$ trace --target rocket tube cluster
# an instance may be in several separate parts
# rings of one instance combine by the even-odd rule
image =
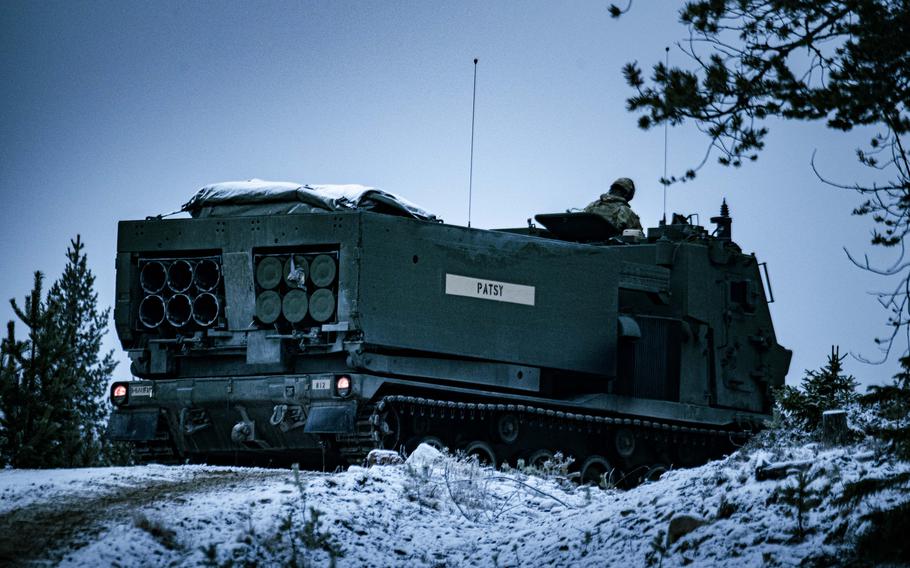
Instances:
[[[145,328],[156,329],[166,323],[177,329],[182,329],[194,324],[204,328],[215,325],[221,313],[222,303],[217,294],[222,275],[221,264],[216,260],[211,258],[187,259],[153,260],[140,261],[139,284],[145,295],[139,305],[138,314],[139,320]]]
[[[291,254],[262,256],[257,259],[255,276],[258,292],[256,300],[256,317],[262,324],[270,325],[283,321],[294,326],[302,326],[308,323],[320,324],[331,320],[336,311],[336,297],[331,287],[336,280],[338,270],[336,258],[329,254]]]

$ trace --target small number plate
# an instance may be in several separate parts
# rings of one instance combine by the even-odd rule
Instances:
[[[153,397],[152,389],[152,385],[132,385],[130,388],[130,397]]]
[[[331,387],[330,379],[313,379],[311,384],[313,390],[329,390]]]

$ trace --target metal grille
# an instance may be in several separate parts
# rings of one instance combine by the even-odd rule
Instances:
[[[641,398],[678,401],[679,397],[680,331],[679,321],[661,318],[635,317],[641,329],[641,337],[633,342],[624,339],[621,348],[621,362],[615,392],[619,394]]]

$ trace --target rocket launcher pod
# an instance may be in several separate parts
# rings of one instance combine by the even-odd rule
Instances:
[[[291,288],[305,288],[306,280],[310,271],[306,257],[299,255],[292,255],[285,261],[283,271],[285,284]]]
[[[177,260],[171,264],[168,270],[168,279],[167,283],[169,288],[176,293],[182,293],[187,291],[192,286],[194,277],[193,273],[194,269],[193,265],[187,260]]]
[[[306,317],[308,309],[308,302],[306,294],[302,290],[296,289],[288,292],[284,297],[282,301],[282,312],[286,320],[292,324],[301,322]]]
[[[335,297],[330,289],[322,288],[313,293],[309,301],[309,312],[312,318],[318,322],[325,322],[331,319],[335,308]]]
[[[277,292],[270,290],[260,293],[256,300],[256,316],[263,324],[271,324],[275,322],[281,314],[282,304],[281,298]]]
[[[336,267],[334,259],[330,256],[326,255],[319,255],[314,258],[310,267],[310,277],[313,283],[318,287],[324,287],[329,285],[334,281],[336,274]]]
[[[168,300],[166,306],[166,318],[169,323],[176,328],[180,328],[186,325],[191,319],[193,314],[192,303],[188,295],[183,294],[177,294]]]
[[[163,290],[167,281],[167,268],[160,262],[156,261],[152,261],[144,264],[141,269],[140,274],[140,283],[142,290],[149,294],[157,294]]]
[[[221,271],[218,263],[210,259],[202,259],[196,266],[194,274],[194,279],[197,289],[204,292],[209,292],[215,290],[220,281],[221,275]]]
[[[282,281],[282,271],[283,267],[281,261],[274,257],[265,257],[260,260],[256,269],[256,280],[260,287],[267,290],[274,289]]]
[[[155,295],[151,295],[145,297],[141,302],[139,308],[139,319],[142,324],[149,328],[156,328],[164,322],[165,316],[165,303],[161,296]]]
[[[199,325],[205,327],[212,325],[217,321],[220,309],[219,303],[217,297],[210,293],[206,292],[199,295],[193,300],[192,311],[193,320]]]

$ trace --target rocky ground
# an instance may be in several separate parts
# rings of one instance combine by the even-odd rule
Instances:
[[[782,443],[765,437],[732,456],[697,468],[667,472],[660,480],[627,491],[578,486],[567,480],[557,464],[540,472],[494,471],[422,446],[406,463],[353,468],[333,474],[208,466],[174,466],[0,472],[0,564],[58,564],[66,566],[233,565],[446,566],[674,566],[678,565],[771,566],[870,564],[900,561],[902,533],[889,538],[888,527],[905,526],[910,499],[910,467],[865,444],[827,449],[813,443]]]

